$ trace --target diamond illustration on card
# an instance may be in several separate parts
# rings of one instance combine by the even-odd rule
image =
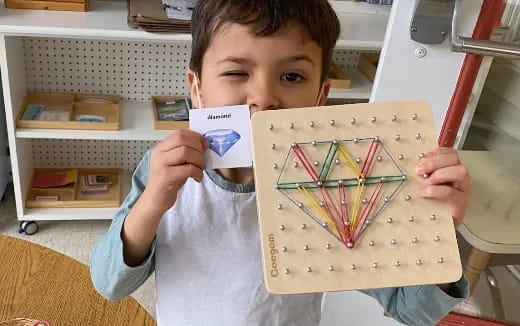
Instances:
[[[252,155],[250,121],[250,111],[248,105],[237,105],[233,106],[217,107],[191,110],[189,115],[190,123],[190,129],[206,138],[209,143],[209,150],[204,152],[204,157],[207,169],[233,168],[240,167],[250,167],[252,164]]]
[[[235,145],[241,137],[239,133],[231,129],[217,129],[215,130],[209,131],[203,135],[209,142],[209,148],[214,152],[221,157]]]

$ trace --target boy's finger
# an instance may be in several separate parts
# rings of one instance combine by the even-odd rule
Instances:
[[[203,170],[196,166],[192,164],[183,164],[185,165],[172,166],[170,171],[177,177],[178,181],[184,182],[187,178],[192,178],[198,182],[201,182],[203,177]]]
[[[167,137],[156,146],[157,150],[164,152],[166,152],[181,146],[186,146],[190,147],[195,150],[202,152],[207,148],[207,140],[199,134],[195,132],[188,130],[179,130],[172,134]]]
[[[457,190],[449,186],[443,185],[431,185],[425,186],[420,187],[417,191],[417,195],[421,197],[426,198],[441,200],[446,200],[452,198],[457,194]]]
[[[450,147],[439,147],[425,154],[425,157],[431,157],[439,155],[456,153],[458,152],[454,149]]]
[[[452,187],[444,185],[429,185],[420,187],[417,191],[417,195],[421,197],[431,199],[443,201],[448,202],[450,206],[450,214],[455,217],[462,218],[465,214],[465,209],[467,206],[467,197],[465,197],[464,193],[459,191]]]
[[[451,154],[442,154],[437,156],[427,157],[423,159],[417,164],[416,168],[416,172],[420,175],[425,174],[429,174],[435,171],[446,167],[460,165],[460,161],[457,154],[449,153]]]
[[[205,169],[205,163],[203,154],[199,151],[198,151],[186,146],[181,146],[183,147],[178,147],[163,154],[162,159],[162,164],[169,166],[176,166],[186,164],[191,164],[196,166],[201,169]]]
[[[427,184],[432,185],[436,185],[450,183],[458,183],[460,190],[466,190],[467,188],[469,177],[467,169],[461,165],[457,165],[443,168],[435,171],[425,180]]]

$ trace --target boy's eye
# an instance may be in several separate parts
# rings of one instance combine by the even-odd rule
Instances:
[[[247,73],[242,71],[229,71],[224,73],[223,72],[223,76],[229,76],[233,77],[242,76],[247,76]]]
[[[288,73],[285,73],[281,76],[281,80],[284,80],[290,82],[298,82],[304,80],[304,77],[297,73],[292,72]]]

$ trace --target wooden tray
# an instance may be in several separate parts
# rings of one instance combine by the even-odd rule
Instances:
[[[360,55],[358,65],[360,70],[369,80],[374,81],[379,59],[379,54],[375,53],[372,54],[364,53]]]
[[[154,126],[154,130],[170,130],[185,129],[189,129],[189,121],[161,121],[158,116],[156,107],[156,103],[168,100],[173,100],[185,98],[185,96],[152,96],[152,105],[151,107],[153,116]]]
[[[32,9],[47,10],[70,11],[79,11],[83,12],[88,11],[89,3],[87,0],[56,0],[52,1],[38,0],[5,0],[4,4],[6,8],[19,9]]]
[[[77,174],[78,178],[75,183],[64,187],[56,188],[32,188],[37,173],[56,172],[71,170],[71,169],[43,168],[38,168],[33,170],[33,175],[31,179],[31,186],[28,190],[25,203],[27,208],[90,208],[113,207],[119,207],[121,202],[120,169],[72,169],[77,170]],[[112,179],[112,184],[107,194],[83,194],[78,184],[78,180],[85,174],[110,174]],[[36,201],[35,197],[39,195],[60,195],[60,201]]]
[[[19,111],[16,123],[17,128],[50,129],[66,129],[89,130],[119,130],[119,96],[92,94],[49,93],[45,92],[28,92]],[[51,111],[68,111],[68,121],[22,120],[29,104],[39,104],[43,105]],[[106,122],[93,122],[75,121],[76,116],[80,114],[91,114],[105,116]],[[111,102],[109,103],[91,103],[97,100],[103,100]]]
[[[336,64],[332,64],[329,70],[329,79],[331,84],[331,88],[335,88],[348,89],[351,87],[351,82],[343,71]]]

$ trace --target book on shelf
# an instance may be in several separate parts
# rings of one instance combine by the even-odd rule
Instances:
[[[65,171],[53,172],[41,172],[36,175],[32,187],[35,188],[52,188],[63,187],[75,183],[77,179],[77,170],[63,170]]]

